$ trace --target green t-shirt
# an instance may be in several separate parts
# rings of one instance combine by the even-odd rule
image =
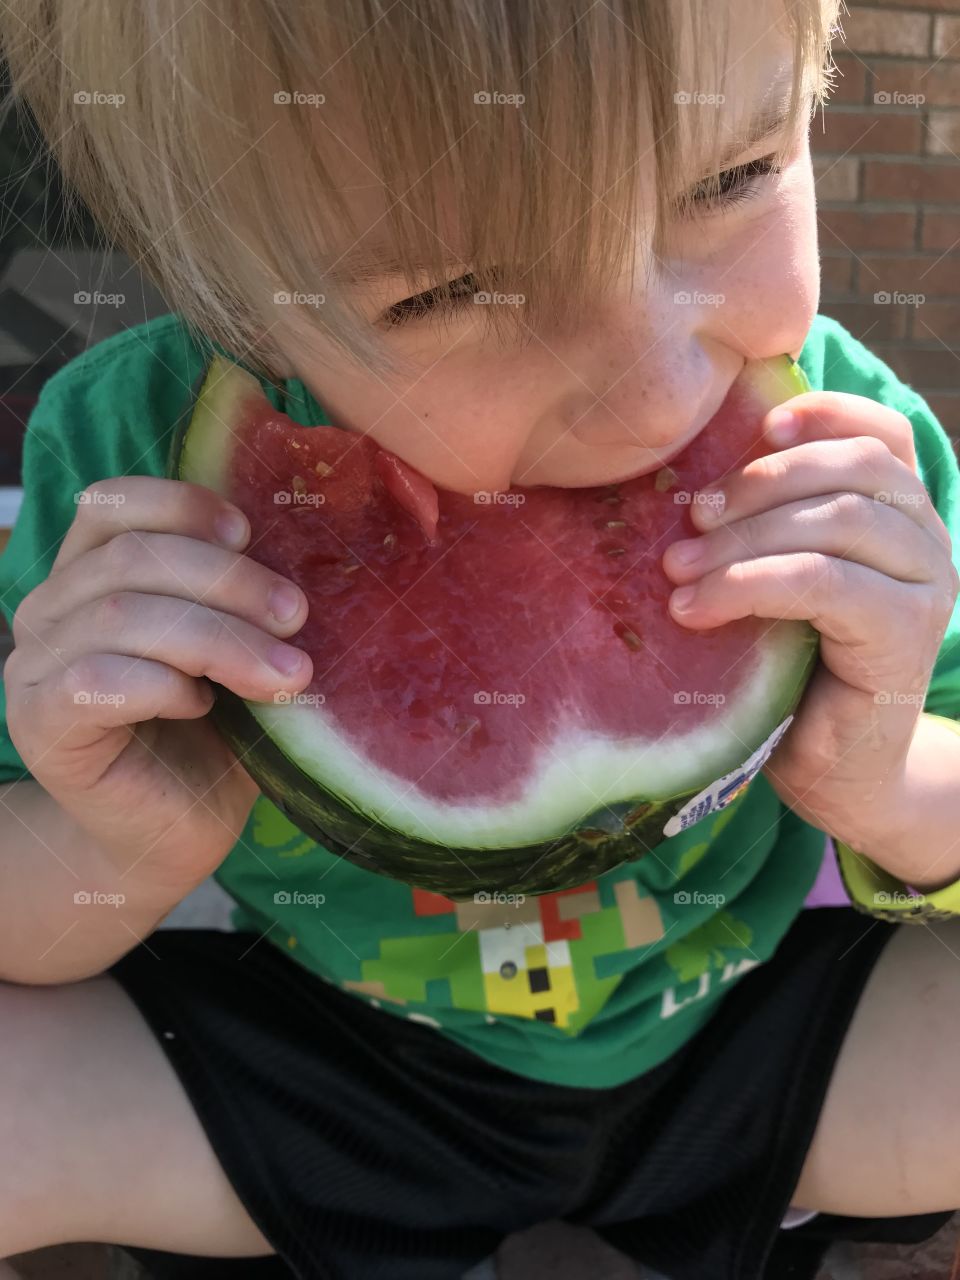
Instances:
[[[769,959],[800,910],[820,868],[826,837],[785,807],[760,773],[729,806],[662,842],[653,852],[572,890],[538,896],[521,920],[499,904],[459,904],[359,868],[302,835],[261,795],[237,844],[215,874],[235,902],[234,925],[256,931],[321,978],[393,1015],[426,1023],[489,1061],[522,1075],[562,1084],[608,1088],[644,1072],[671,1055],[710,1018],[723,996],[744,973]],[[97,479],[129,473],[163,475],[170,435],[212,350],[175,314],[116,335],[73,361],[46,383],[28,426],[23,457],[24,504],[0,566],[0,607],[9,621],[23,596],[47,576],[63,536],[75,515],[74,493]],[[901,410],[913,423],[921,477],[954,540],[954,557],[960,565],[960,474],[951,443],[921,398],[833,320],[817,316],[799,360],[814,388],[860,393]],[[956,610],[939,655],[924,709],[960,719],[960,609]],[[305,426],[329,421],[301,383],[290,380],[282,390],[263,384],[273,404]],[[0,782],[29,775],[5,732],[5,703],[0,738]]]

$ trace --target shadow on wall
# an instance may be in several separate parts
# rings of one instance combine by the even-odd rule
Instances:
[[[0,280],[0,486],[19,485],[21,444],[26,421],[44,382],[66,362],[105,337],[169,310],[161,295],[123,254],[112,252],[84,206],[74,201],[69,212],[63,184],[27,108],[10,109],[8,69],[0,62]],[[0,506],[0,527],[6,527],[13,497],[8,494]]]

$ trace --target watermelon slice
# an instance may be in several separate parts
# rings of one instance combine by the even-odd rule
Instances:
[[[789,357],[748,363],[711,422],[667,467],[618,485],[576,489],[519,487],[502,493],[466,495],[442,491],[368,437],[335,427],[301,427],[272,407],[252,374],[217,356],[172,447],[170,475],[212,487],[244,511],[253,527],[249,555],[301,585],[310,603],[309,618],[293,640],[314,659],[314,679],[302,694],[248,702],[218,687],[213,719],[262,790],[307,835],[361,866],[457,899],[497,893],[535,894],[573,887],[644,853],[740,793],[784,732],[816,661],[818,634],[808,623],[748,618],[702,633],[676,624],[666,608],[673,585],[660,566],[669,543],[696,533],[689,514],[700,487],[765,451],[759,425],[770,407],[808,388],[801,370]]]

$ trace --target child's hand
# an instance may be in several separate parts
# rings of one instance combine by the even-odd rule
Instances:
[[[784,449],[733,471],[721,481],[726,503],[692,503],[690,516],[705,534],[668,547],[662,564],[674,583],[697,585],[690,611],[672,612],[677,621],[690,628],[710,628],[746,615],[775,619],[808,619],[821,634],[820,660],[793,722],[764,771],[782,800],[808,822],[861,849],[884,824],[882,793],[884,777],[903,765],[942,639],[958,594],[958,575],[951,562],[951,540],[917,474],[912,429],[906,416],[861,396],[813,391],[795,397],[786,405],[798,425],[794,439],[775,441]],[[677,549],[697,545],[701,557],[684,566]],[[770,431],[782,411],[773,409],[764,426]]]
[[[249,524],[240,515],[240,537],[221,537],[216,521],[236,510],[204,486],[150,477],[128,476],[99,482],[85,490],[48,578],[24,598],[13,619],[15,646],[4,668],[10,736],[34,778],[103,846],[110,864],[167,894],[182,888],[185,894],[221,862],[239,837],[258,789],[205,716],[214,701],[207,676],[247,699],[269,700],[275,691],[300,692],[310,680],[312,664],[305,654],[272,638],[294,634],[305,621],[307,605],[301,590],[235,550],[249,539]],[[272,616],[271,592],[282,585],[294,594],[285,622]],[[271,665],[272,649],[301,656],[295,675],[285,675]]]

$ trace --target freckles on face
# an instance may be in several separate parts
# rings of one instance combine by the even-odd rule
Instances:
[[[658,468],[696,435],[719,406],[746,359],[799,354],[819,304],[819,278],[813,174],[807,137],[802,133],[781,172],[753,202],[728,214],[676,228],[676,251],[657,280],[613,292],[576,317],[581,331],[547,343],[533,339],[512,345],[490,343],[466,311],[436,324],[419,319],[387,333],[388,346],[414,366],[413,372],[379,376],[339,356],[314,335],[298,349],[319,352],[316,360],[297,358],[297,374],[339,425],[367,434],[443,488],[463,493],[508,488],[515,484],[601,485]],[[677,306],[677,291],[722,296],[719,306]],[[386,286],[384,304],[394,306],[405,297],[395,282]]]
[[[557,359],[545,348],[492,349],[475,342],[450,347],[419,376],[382,380],[362,371],[342,368],[335,378],[314,379],[308,369],[300,376],[337,424],[370,434],[382,447],[392,451],[444,489],[463,493],[510,488],[519,444],[542,409],[546,389],[556,382]]]

